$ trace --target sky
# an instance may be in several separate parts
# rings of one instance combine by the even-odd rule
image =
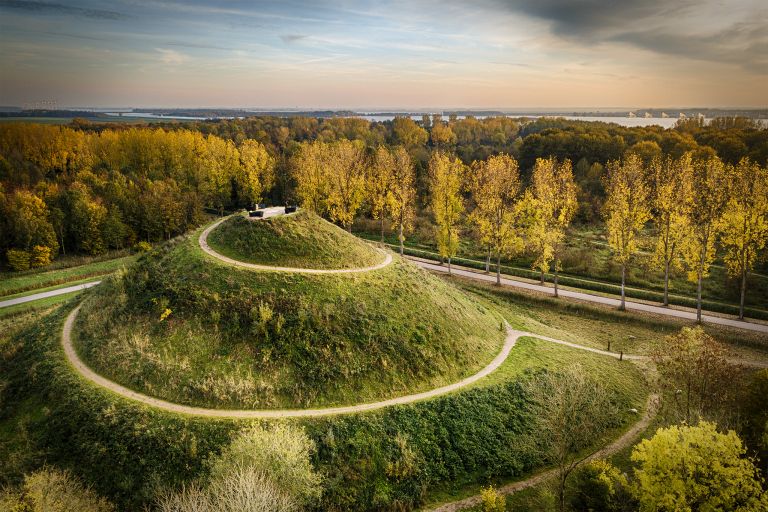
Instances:
[[[338,1],[308,0],[271,2],[255,1],[155,0],[66,1],[0,0],[0,105],[20,105],[52,100],[60,107],[240,107],[328,109],[463,108],[750,107],[768,107],[768,0],[423,0]]]

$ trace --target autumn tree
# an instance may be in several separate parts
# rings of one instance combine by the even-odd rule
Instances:
[[[532,417],[534,421],[537,441],[545,458],[557,467],[557,494],[560,511],[565,509],[566,486],[569,476],[589,457],[582,452],[603,435],[615,423],[618,412],[606,387],[596,380],[591,379],[580,365],[573,365],[560,372],[548,372],[540,374],[527,383],[526,390],[534,405]]]
[[[633,472],[632,492],[638,500],[640,511],[679,510],[723,510],[748,512],[768,510],[768,495],[762,489],[762,480],[758,470],[750,459],[746,457],[746,450],[736,433],[732,431],[725,433],[718,432],[714,423],[702,422],[695,426],[684,425],[658,429],[652,438],[641,441],[632,451],[631,459],[636,465]]]
[[[487,242],[489,249],[496,255],[496,283],[501,285],[500,261],[502,254],[509,254],[521,245],[521,240],[515,225],[515,204],[520,191],[520,178],[517,162],[510,155],[500,154],[483,161],[475,162],[469,180],[469,186],[475,206],[470,218],[477,224],[482,239]]]
[[[530,237],[538,249],[534,267],[540,269],[542,282],[552,263],[555,271],[554,286],[554,295],[558,297],[558,276],[561,265],[560,260],[561,246],[565,236],[565,231],[578,209],[577,192],[570,160],[559,162],[553,157],[546,159],[537,159],[533,172],[531,187],[535,210],[534,221],[530,231],[534,236]]]
[[[708,276],[710,267],[715,257],[715,245],[720,219],[728,199],[728,170],[721,160],[715,155],[705,160],[698,160],[694,162],[692,183],[694,192],[691,199],[691,208],[690,213],[692,220],[690,234],[684,247],[683,254],[689,271],[688,276],[689,280],[697,283],[697,321],[701,323],[702,307],[701,300],[703,279]]]
[[[405,232],[410,229],[413,221],[416,197],[415,182],[415,170],[408,153],[401,145],[391,151],[393,162],[393,183],[388,197],[387,208],[389,215],[397,226],[400,254],[403,255],[404,249]]]
[[[730,195],[718,224],[721,244],[725,249],[724,261],[729,274],[734,277],[738,277],[740,281],[740,297],[739,318],[744,319],[744,310],[747,278],[768,238],[768,168],[763,168],[747,159],[742,159],[732,171]]]
[[[392,129],[395,143],[409,148],[425,145],[429,136],[426,130],[418,125],[410,117],[396,116],[392,122]]]
[[[24,190],[17,190],[11,196],[5,208],[8,217],[7,222],[7,227],[13,247],[29,252],[34,246],[44,246],[50,248],[54,255],[58,250],[57,237],[49,220],[49,214],[47,206],[43,200],[31,192]]]
[[[331,219],[340,224],[350,232],[355,215],[359,209],[365,197],[366,179],[365,181],[366,168],[365,148],[361,142],[342,139],[330,145],[328,153],[323,165],[328,175],[328,195],[327,199],[328,213]]]
[[[609,243],[615,260],[621,265],[621,298],[620,309],[625,310],[625,291],[626,271],[632,257],[637,250],[637,237],[640,231],[651,217],[649,203],[649,191],[645,178],[642,160],[636,155],[630,153],[621,161],[614,161],[609,163],[606,185],[607,196],[604,208]]]
[[[396,163],[393,151],[384,146],[379,146],[376,151],[373,161],[373,165],[370,166],[366,182],[369,200],[371,205],[371,212],[374,218],[380,220],[380,228],[381,242],[384,243],[384,230],[385,218],[388,212],[388,208],[390,197],[392,190],[395,185],[395,169]]]
[[[433,121],[433,125],[430,133],[432,144],[438,149],[445,149],[450,146],[455,145],[457,140],[456,136],[449,125],[440,121]]]
[[[458,249],[459,241],[458,225],[464,209],[463,201],[461,196],[462,180],[464,172],[464,166],[458,158],[449,156],[442,152],[435,152],[432,156],[429,163],[430,189],[430,202],[436,223],[436,237],[441,258],[447,258],[449,276],[451,272],[451,260],[455,255]]]
[[[275,160],[267,151],[264,145],[253,139],[246,139],[241,144],[239,148],[240,165],[235,179],[242,200],[249,206],[260,202],[264,194],[272,185],[274,181],[274,174]]]
[[[328,144],[319,142],[301,144],[297,152],[291,161],[291,168],[296,184],[296,193],[299,199],[301,207],[321,215],[326,212],[329,183],[328,177],[325,167],[326,156],[329,152]]]
[[[670,270],[681,266],[680,254],[690,230],[690,201],[693,193],[692,184],[692,158],[689,152],[676,160],[669,157],[662,159],[656,156],[651,162],[649,175],[650,175],[654,221],[657,233],[654,251],[654,262],[657,267],[664,271],[664,288],[663,305],[669,306],[668,294]]]
[[[674,413],[683,421],[690,423],[700,418],[711,419],[728,412],[729,401],[733,396],[731,383],[737,369],[727,361],[727,349],[699,327],[692,328],[684,327],[679,333],[669,336],[655,346],[651,352],[651,358],[656,366],[661,386],[669,391],[674,397]]]

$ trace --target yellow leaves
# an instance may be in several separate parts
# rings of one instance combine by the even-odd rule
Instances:
[[[608,241],[616,260],[623,265],[627,264],[637,248],[637,235],[651,216],[649,204],[649,189],[646,182],[642,161],[638,155],[630,154],[622,161],[613,161],[608,164],[608,173],[606,185],[607,196],[605,206],[606,227],[608,232]]]
[[[165,308],[163,312],[161,314],[159,319],[161,322],[168,318],[172,313],[172,310],[169,308]]]
[[[450,258],[454,256],[458,248],[458,238],[457,225],[464,210],[463,202],[460,194],[464,170],[464,166],[458,158],[452,158],[440,152],[436,152],[432,156],[429,163],[430,186],[431,196],[431,206],[437,225],[437,236],[438,248],[441,256]]]

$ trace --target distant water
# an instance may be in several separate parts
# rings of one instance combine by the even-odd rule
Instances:
[[[594,121],[608,123],[613,123],[627,127],[642,127],[656,125],[666,128],[670,128],[674,127],[677,121],[677,117],[664,118],[622,117],[580,116],[523,116],[519,114],[509,114],[505,117],[526,117],[530,118],[551,117],[560,117],[568,120],[585,121]],[[184,116],[154,114],[147,112],[108,112],[107,115],[137,118],[146,118],[176,120],[204,120],[208,118],[204,117]],[[380,122],[393,120],[396,116],[373,113],[361,113],[352,117],[362,118],[367,120]],[[409,116],[414,120],[420,121],[422,118],[422,114]],[[493,116],[476,115],[475,118],[482,119],[489,117],[497,117]],[[456,116],[460,119],[464,119],[467,116]],[[232,119],[231,115],[230,117],[222,117],[222,119]],[[446,115],[443,119],[447,119]]]

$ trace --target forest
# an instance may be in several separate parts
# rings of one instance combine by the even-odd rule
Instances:
[[[13,271],[46,266],[60,254],[99,254],[116,249],[142,249],[185,232],[202,222],[206,214],[220,214],[260,204],[301,204],[348,228],[358,216],[389,221],[402,240],[418,217],[436,225],[435,240],[443,257],[455,256],[459,234],[468,233],[491,259],[525,251],[531,254],[533,269],[543,272],[559,269],[557,250],[569,225],[599,225],[609,233],[613,253],[623,272],[637,248],[636,237],[651,220],[659,240],[660,269],[678,268],[690,244],[679,238],[708,205],[694,205],[705,180],[714,179],[720,192],[697,257],[690,254],[688,268],[700,283],[714,257],[716,239],[731,250],[724,256],[733,276],[745,282],[746,274],[765,254],[765,168],[768,163],[768,131],[755,120],[743,118],[680,121],[674,129],[627,127],[610,124],[556,119],[467,118],[424,116],[419,122],[403,117],[382,123],[357,118],[253,117],[242,119],[142,125],[99,125],[80,118],[65,127],[20,123],[0,124],[0,260]],[[629,206],[619,192],[628,188],[639,190],[639,209],[623,220],[617,212]],[[747,218],[754,220],[749,244],[725,228]],[[627,177],[626,168],[633,167],[643,176]],[[725,216],[729,200],[735,202]]]

